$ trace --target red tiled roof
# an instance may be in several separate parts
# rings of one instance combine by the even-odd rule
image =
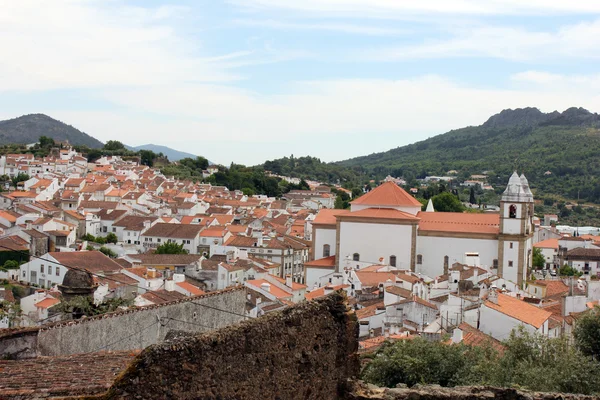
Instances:
[[[305,299],[308,300],[312,300],[317,298],[322,297],[325,295],[325,287],[322,287],[305,294]],[[331,286],[331,290],[335,291],[349,287],[351,286],[346,284],[345,285],[341,285]]]
[[[60,300],[56,298],[52,297],[49,297],[35,304],[36,307],[46,309],[51,307],[61,302],[60,301]]]
[[[117,352],[102,352],[55,357],[40,357],[23,360],[0,360],[0,398],[52,398],[91,395],[101,394],[107,390],[117,377],[135,357],[138,351],[121,351]]]
[[[523,301],[504,294],[498,294],[498,305],[490,301],[486,301],[485,304],[487,307],[495,310],[536,328],[540,328],[543,324],[552,314],[549,312],[527,303]]]
[[[421,203],[403,189],[393,182],[386,182],[362,196],[352,202],[353,205],[393,206],[394,207],[402,206],[421,207]]]
[[[183,281],[185,282],[179,282],[175,284],[188,292],[190,292],[192,296],[195,296],[205,294],[205,292],[204,291],[188,282]]]
[[[480,233],[499,234],[499,214],[458,213],[452,212],[418,212],[417,217],[421,219],[419,223],[419,231],[449,232],[464,233]]]
[[[349,213],[349,210],[329,209],[321,209],[317,215],[312,223],[314,225],[336,225],[336,216]]]
[[[257,279],[253,280],[250,280],[246,281],[247,284],[255,287],[256,288],[262,289],[261,285],[264,284],[269,284],[270,288],[269,292],[273,295],[277,297],[279,299],[287,298],[291,298],[292,294],[287,292],[272,284],[266,280],[262,279]]]
[[[461,323],[458,327],[463,333],[463,338],[462,343],[471,346],[480,346],[489,344],[493,348],[499,352],[504,352],[504,346],[501,342],[494,338],[477,329],[466,323]]]
[[[555,238],[553,239],[547,239],[543,241],[537,243],[533,245],[533,247],[538,248],[551,248],[557,250],[558,250],[559,246],[559,239]]]
[[[335,267],[335,256],[331,256],[323,258],[303,263],[305,267],[316,267],[327,268],[331,268]]]

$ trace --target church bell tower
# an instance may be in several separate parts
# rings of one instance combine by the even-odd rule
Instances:
[[[532,265],[532,256],[533,218],[534,206],[533,195],[529,187],[528,181],[524,175],[519,176],[515,170],[510,178],[507,186],[502,196],[500,204],[500,231],[498,243],[498,276],[514,283],[523,288]]]

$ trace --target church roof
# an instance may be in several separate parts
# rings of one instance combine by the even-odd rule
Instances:
[[[320,225],[318,224],[327,225],[336,225],[336,216],[338,215],[345,214],[350,212],[349,210],[337,209],[321,209],[312,223],[314,225]]]
[[[379,206],[386,206],[395,207],[402,206],[421,207],[421,203],[396,184],[390,181],[382,184],[364,195],[351,202],[354,205]]]
[[[420,218],[419,225],[419,231],[451,232],[462,233],[481,233],[498,234],[500,218],[499,214],[484,214],[466,213],[444,212],[419,212],[416,217]]]

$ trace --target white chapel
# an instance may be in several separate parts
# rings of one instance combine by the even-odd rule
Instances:
[[[483,269],[521,287],[526,280],[532,261],[533,214],[534,208],[533,196],[526,177],[515,172],[510,178],[500,202],[500,213],[466,213],[436,212],[432,206],[421,212],[421,203],[393,182],[386,182],[352,202],[350,210],[322,209],[313,222],[313,260],[305,264],[305,282],[309,285],[325,275],[350,269],[360,269],[376,264],[384,264],[403,270],[409,270],[430,277],[443,276],[454,263],[466,263],[475,255]]]

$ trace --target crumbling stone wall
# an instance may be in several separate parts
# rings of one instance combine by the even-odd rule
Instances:
[[[382,388],[358,381],[353,383],[352,387],[345,396],[345,400],[484,400],[489,399],[512,400],[589,400],[598,399],[598,397],[572,394],[558,393],[545,393],[521,390],[510,388],[482,387],[464,387],[444,388],[437,385],[417,385],[411,388]]]
[[[210,333],[190,338],[183,337],[149,347],[140,354],[104,397],[108,399],[126,398],[145,399],[185,398],[218,399],[334,399],[343,396],[349,378],[357,375],[359,371],[358,359],[356,355],[358,327],[354,313],[348,311],[344,294],[335,293],[325,298],[291,307],[282,311],[251,320]]]
[[[163,341],[168,332],[172,330],[197,333],[214,330],[239,322],[245,318],[246,290],[242,286],[170,303],[108,314],[95,317],[59,322],[34,329],[25,336],[20,330],[0,336],[0,357],[20,359],[41,356],[56,356],[101,351],[142,349],[150,345]]]

